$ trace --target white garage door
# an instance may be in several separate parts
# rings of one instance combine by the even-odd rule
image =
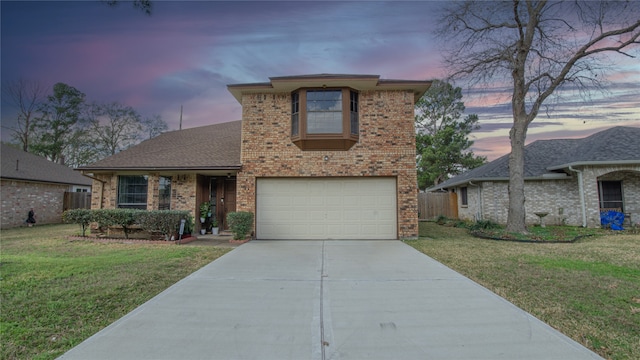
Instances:
[[[396,184],[395,178],[342,178],[320,179],[264,178],[257,180],[257,194],[256,229],[258,239],[397,239],[397,217]]]

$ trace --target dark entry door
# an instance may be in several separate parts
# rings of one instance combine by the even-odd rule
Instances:
[[[228,231],[228,226],[226,220],[226,215],[230,212],[236,212],[236,178],[226,178],[224,185],[224,212],[225,216],[224,223],[224,229]]]

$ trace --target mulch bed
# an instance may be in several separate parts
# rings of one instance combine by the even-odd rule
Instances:
[[[107,237],[87,236],[84,237],[80,236],[70,236],[69,239],[73,241],[83,240],[86,241],[91,241],[101,243],[111,243],[144,244],[176,245],[185,244],[197,240],[197,237],[193,236],[188,236],[184,237],[180,240],[169,241],[165,240],[138,239],[134,238],[111,238]]]
[[[245,239],[241,240],[229,239],[229,242],[233,244],[243,244],[251,240],[252,239]]]
[[[587,237],[593,235],[579,235],[572,239],[568,240],[553,240],[531,239],[521,239],[511,238],[497,237],[494,235],[484,233],[480,231],[472,231],[469,233],[475,237],[484,239],[502,241],[518,242],[531,243],[544,243],[548,244],[559,243],[573,243],[582,238]]]

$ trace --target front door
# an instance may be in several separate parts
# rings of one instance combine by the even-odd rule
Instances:
[[[223,227],[225,230],[229,230],[226,219],[226,215],[230,212],[236,212],[236,178],[226,178],[224,182],[224,206],[223,204],[224,214]]]

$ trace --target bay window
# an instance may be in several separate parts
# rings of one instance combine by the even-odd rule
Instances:
[[[347,150],[357,143],[359,135],[358,102],[358,93],[348,88],[340,89],[301,89],[291,94],[291,136],[294,143],[303,150]]]

